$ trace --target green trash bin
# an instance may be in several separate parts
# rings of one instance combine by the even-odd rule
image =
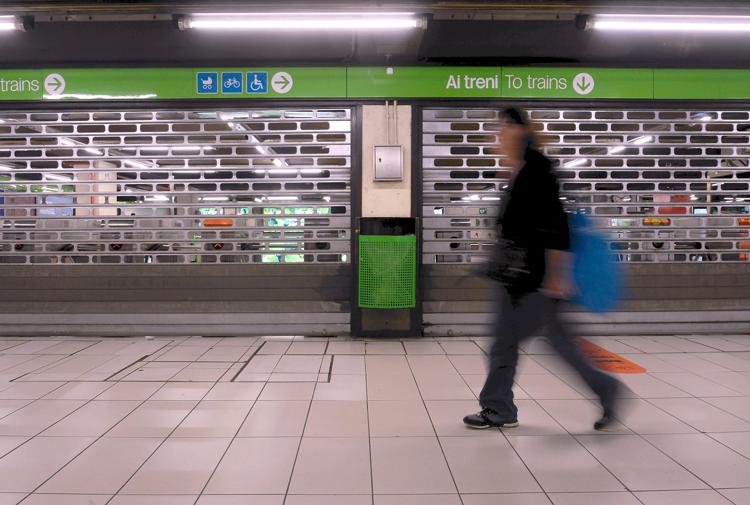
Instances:
[[[416,307],[416,260],[417,248],[416,235],[359,235],[359,285],[358,302],[360,307],[372,309],[400,309]]]

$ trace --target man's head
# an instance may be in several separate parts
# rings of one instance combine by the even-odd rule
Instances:
[[[500,111],[500,120],[501,124],[499,136],[499,149],[502,155],[508,159],[513,160],[518,160],[523,159],[524,153],[532,144],[532,136],[531,129],[524,113],[515,108],[510,107]]]

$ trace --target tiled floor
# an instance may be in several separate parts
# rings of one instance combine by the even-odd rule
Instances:
[[[592,337],[591,341],[648,369],[647,374],[619,376],[627,385],[619,421],[604,433],[591,430],[599,410],[579,378],[554,356],[542,338],[524,342],[516,388],[521,427],[508,430],[469,431],[461,423],[462,416],[477,409],[476,396],[483,385],[487,339],[428,339],[404,341],[351,341],[338,339],[218,338],[94,339],[90,338],[0,339],[0,504],[47,505],[553,505],[750,505],[750,336]]]

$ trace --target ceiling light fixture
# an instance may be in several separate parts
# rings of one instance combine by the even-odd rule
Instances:
[[[599,14],[587,19],[585,26],[588,29],[608,31],[655,32],[686,32],[709,33],[750,33],[750,16],[691,15],[640,15],[618,14]]]
[[[25,31],[33,27],[33,22],[31,18],[27,18],[11,16],[0,16],[0,31]]]
[[[291,13],[248,13],[226,14],[196,14],[179,19],[178,24],[181,29],[273,31],[299,30],[308,31],[365,31],[398,30],[425,28],[425,20],[412,13],[402,13],[394,12],[388,13],[372,12],[350,13],[324,13],[303,12]]]

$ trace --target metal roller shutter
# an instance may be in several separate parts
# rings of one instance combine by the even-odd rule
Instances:
[[[241,324],[245,332],[292,331],[307,318],[322,332],[348,332],[351,232],[352,110],[347,108],[293,108],[256,109],[112,110],[0,111],[0,223],[0,275],[16,282],[15,289],[4,283],[0,298],[12,306],[26,299],[44,300],[53,306],[35,306],[37,312],[62,311],[87,314],[121,312],[106,302],[133,302],[132,313],[138,313],[141,301],[160,303],[150,311],[182,314],[182,323],[216,327],[217,317],[202,318],[194,312],[233,313],[234,325]],[[70,281],[43,285],[38,278],[52,276]],[[87,318],[80,317],[70,324],[80,326]],[[74,297],[83,303],[76,307],[69,306]],[[13,316],[3,315],[9,325]]]
[[[689,286],[681,276],[693,271],[707,278],[715,275],[724,276],[728,286],[714,283],[714,296],[734,297],[742,286],[726,278],[731,263],[737,272],[746,270],[750,253],[750,113],[745,110],[717,109],[666,109],[644,108],[625,110],[606,107],[588,109],[539,107],[527,110],[538,126],[545,153],[555,160],[563,197],[570,209],[584,209],[611,238],[611,247],[635,274],[661,275],[664,288],[682,288],[682,294],[668,290],[661,293],[678,298],[710,298],[699,281]],[[493,146],[499,126],[496,109],[457,108],[451,109],[426,108],[422,111],[423,215],[423,261],[426,280],[425,323],[435,331],[487,323],[486,285],[471,276],[470,265],[485,261],[495,239],[493,231],[500,189],[509,175]],[[633,298],[647,301],[648,294],[634,289]],[[696,264],[706,265],[703,270],[695,271]],[[669,299],[661,307],[669,310]]]

